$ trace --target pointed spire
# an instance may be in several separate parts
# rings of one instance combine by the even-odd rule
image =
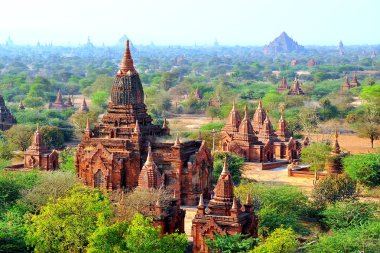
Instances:
[[[88,112],[89,110],[88,106],[87,105],[85,97],[83,97],[83,99],[80,109],[80,111],[84,112]]]
[[[131,74],[135,73],[136,71],[134,67],[133,60],[131,56],[130,48],[129,44],[129,40],[127,40],[126,44],[126,48],[120,67],[120,74],[128,74],[128,72]]]
[[[249,192],[247,195],[246,201],[246,205],[251,205],[252,204],[251,200],[251,196]]]
[[[248,107],[246,104],[245,106],[244,119],[242,120],[248,120]]]
[[[174,145],[175,146],[179,146],[181,142],[180,143],[180,138],[178,133],[177,132],[176,139]]]
[[[59,104],[63,105],[64,103],[63,102],[61,90],[59,88],[55,102],[55,104]]]
[[[342,153],[341,152],[340,146],[338,141],[339,133],[338,135],[338,131],[339,130],[335,129],[335,141],[333,149],[333,153],[338,154]]]
[[[87,116],[86,125],[86,129],[84,130],[88,131],[91,131],[89,119]]]
[[[200,194],[199,202],[198,207],[203,207],[201,208],[205,207],[204,201],[203,194]]]
[[[230,174],[228,167],[227,159],[227,155],[224,159],[224,163],[223,168],[221,175],[225,175]]]
[[[147,159],[145,165],[148,165],[154,163],[152,154],[151,145],[149,141],[148,144],[148,150]]]
[[[262,109],[262,98],[259,99],[258,108],[256,109]]]
[[[201,131],[199,131],[198,134],[198,140],[203,140]]]
[[[235,198],[234,196],[232,205],[231,209],[235,210],[239,209],[238,208],[236,200],[236,196]]]
[[[168,128],[167,121],[166,117],[165,116],[162,128],[164,129]]]
[[[134,129],[134,133],[138,133],[137,134],[141,133],[138,120],[136,120],[136,124]]]

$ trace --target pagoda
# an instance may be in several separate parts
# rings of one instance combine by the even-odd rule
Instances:
[[[295,78],[291,87],[288,93],[288,95],[304,95],[304,93],[300,86],[300,81],[295,76]]]
[[[81,142],[78,146],[75,162],[77,175],[87,186],[98,187],[110,190],[127,188],[131,189],[138,186],[140,173],[144,168],[144,163],[147,159],[149,153],[154,162],[161,176],[163,187],[179,196],[180,202],[187,205],[195,205],[201,193],[206,197],[210,196],[213,161],[211,154],[204,140],[181,142],[178,136],[175,141],[168,141],[170,130],[165,119],[163,126],[152,124],[152,118],[148,115],[144,101],[145,97],[141,81],[138,73],[134,66],[128,40],[126,48],[118,73],[117,71],[111,91],[111,100],[108,105],[107,111],[102,118],[100,123],[95,124],[93,130],[88,123]]]
[[[316,66],[316,62],[314,58],[311,58],[308,62],[308,67],[315,67]]]
[[[347,74],[344,79],[344,82],[341,88],[341,92],[343,93],[348,91],[348,89],[349,91],[351,87]]]
[[[348,154],[342,152],[338,139],[339,135],[337,129],[335,132],[335,139],[333,143],[332,144],[332,150],[329,157],[327,159],[325,165],[325,171],[330,174],[335,174],[342,173],[343,170],[342,159],[344,157]]]
[[[302,145],[292,137],[285,120],[284,109],[282,109],[281,116],[278,122],[277,132],[275,132],[268,113],[263,107],[260,99],[252,120],[249,120],[248,109],[246,106],[243,120],[240,120],[240,116],[234,105],[233,106],[229,116],[225,125],[221,131],[221,136],[219,150],[226,152],[232,152],[244,158],[246,162],[266,163],[270,163],[274,162],[278,159],[283,159],[289,161],[299,159],[300,150]]]
[[[54,170],[58,168],[58,154],[56,150],[50,151],[43,141],[42,136],[40,132],[39,126],[37,124],[37,128],[33,136],[32,141],[32,145],[28,147],[28,148],[24,153],[24,168],[38,168],[41,170]]]
[[[351,88],[360,86],[360,84],[357,78],[356,73],[353,75],[352,81],[351,79],[350,86]]]
[[[15,124],[17,123],[16,120],[7,107],[6,107],[4,99],[2,95],[0,95],[0,130],[5,131],[9,129]]]
[[[278,88],[278,92],[281,93],[286,91],[287,92],[289,88],[287,81],[285,77],[283,77],[281,81],[281,83]]]
[[[69,95],[67,102],[66,100],[66,104],[63,100],[61,90],[59,90],[57,94],[57,96],[55,102],[53,103],[50,102],[48,105],[48,109],[64,110],[65,109],[72,108],[74,106],[72,102],[72,99]]]
[[[232,177],[228,169],[227,160],[225,159],[223,169],[214,190],[215,194],[209,202],[207,211],[202,194],[200,197],[199,203],[195,217],[192,222],[193,252],[196,253],[209,253],[210,249],[207,247],[206,240],[214,238],[215,234],[224,235],[229,235],[242,234],[251,237],[257,237],[258,225],[258,219],[254,212],[250,196],[249,194],[244,205],[242,205],[234,196],[233,184]]]
[[[89,107],[88,109],[87,103],[85,97],[83,97],[83,100],[81,105],[78,111],[81,112],[89,112]]]

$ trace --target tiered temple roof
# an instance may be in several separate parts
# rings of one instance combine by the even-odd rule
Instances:
[[[278,88],[278,92],[280,93],[286,91],[288,91],[289,87],[287,81],[285,77],[283,77],[281,81],[281,83],[279,87]]]
[[[300,86],[300,82],[295,76],[295,78],[291,87],[288,93],[288,95],[304,95],[304,93]]]

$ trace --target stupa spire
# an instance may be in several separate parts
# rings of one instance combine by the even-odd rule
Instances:
[[[135,68],[134,67],[133,61],[130,50],[129,41],[130,40],[127,40],[126,44],[126,48],[120,67],[120,74],[125,75],[123,74],[127,74],[130,70],[130,74],[132,74],[136,72]]]

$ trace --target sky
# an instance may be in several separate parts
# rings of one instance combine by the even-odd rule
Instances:
[[[222,45],[261,46],[267,44],[284,31],[301,45],[337,45],[341,39],[345,45],[373,44],[380,44],[380,0],[233,0],[108,0],[104,1],[96,0],[2,0],[0,6],[0,44],[4,42],[9,35],[16,44],[52,43],[56,45],[73,45],[84,44],[89,36],[94,45],[113,45],[124,33],[136,44],[177,45],[212,45],[216,40]]]

